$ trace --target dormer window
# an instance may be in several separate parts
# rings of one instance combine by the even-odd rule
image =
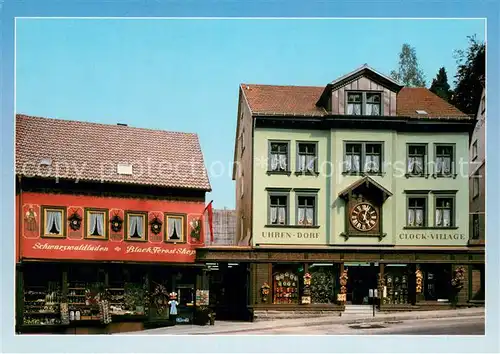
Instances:
[[[349,115],[361,115],[362,113],[362,94],[360,93],[348,93],[347,99],[348,101],[348,111],[347,111]]]
[[[347,95],[347,115],[359,115],[380,116],[382,111],[381,102],[381,93],[353,92],[349,92]]]
[[[367,93],[366,96],[367,100],[366,105],[366,115],[374,115],[378,116],[381,115],[381,94],[379,93]]]

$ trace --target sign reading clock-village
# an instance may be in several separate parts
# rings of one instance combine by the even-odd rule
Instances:
[[[284,231],[263,231],[262,233],[262,237],[266,239],[319,239],[321,233],[317,232],[308,232],[300,231],[296,232]]]
[[[463,241],[467,239],[465,233],[448,233],[432,231],[433,232],[416,232],[400,233],[397,237],[401,240],[413,240],[434,241],[432,240],[439,241],[459,241],[459,240]]]

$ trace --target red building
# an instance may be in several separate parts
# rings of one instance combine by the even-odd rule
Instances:
[[[42,331],[73,333],[95,333],[137,330],[149,326],[168,325],[168,293],[176,291],[180,305],[177,322],[192,322],[196,295],[202,284],[202,266],[195,264],[196,248],[204,245],[205,195],[211,189],[197,135],[128,127],[122,124],[109,125],[16,115],[16,209],[17,309],[16,323],[19,332]]]

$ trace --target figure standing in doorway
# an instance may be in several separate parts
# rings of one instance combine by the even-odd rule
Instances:
[[[172,322],[173,320],[173,324],[176,325],[177,313],[177,307],[179,304],[177,301],[177,293],[173,292],[171,293],[170,294],[170,300],[168,303],[169,307],[170,305],[169,317]]]

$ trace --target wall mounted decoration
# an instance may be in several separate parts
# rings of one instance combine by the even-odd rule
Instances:
[[[304,304],[310,304],[311,302],[311,275],[310,273],[306,273],[303,277],[304,285],[303,293],[301,299],[301,303]]]
[[[24,238],[33,239],[40,237],[40,206],[35,204],[23,204],[22,218],[23,228],[22,226],[23,234]]]
[[[416,279],[416,293],[418,294],[422,293],[423,285],[423,276],[422,271],[418,268],[417,268],[415,273]]]
[[[81,227],[82,218],[76,210],[72,209],[70,212],[71,213],[69,217],[68,218],[70,228],[74,231],[76,231],[80,229]]]
[[[157,214],[155,214],[153,219],[150,221],[150,225],[151,231],[153,234],[157,235],[161,232],[162,228],[162,222],[160,218]]]
[[[337,295],[337,298],[338,302],[343,303],[347,302],[346,301],[347,287],[348,273],[346,269],[344,269],[340,277],[340,286],[341,284],[340,294]]]
[[[190,224],[191,231],[190,234],[191,238],[198,241],[199,239],[200,241],[201,233],[201,224],[202,226],[201,220],[200,218],[196,218],[192,220],[191,219]]]
[[[110,221],[112,231],[116,232],[120,232],[122,230],[123,220],[120,216],[118,212],[115,212],[113,216]]]
[[[25,222],[26,230],[31,232],[37,230],[37,214],[34,210],[33,205],[28,206],[28,210],[25,214]]]
[[[261,286],[261,302],[263,303],[267,303],[268,299],[268,296],[270,292],[270,287],[268,283],[267,282],[263,282],[265,283]]]

